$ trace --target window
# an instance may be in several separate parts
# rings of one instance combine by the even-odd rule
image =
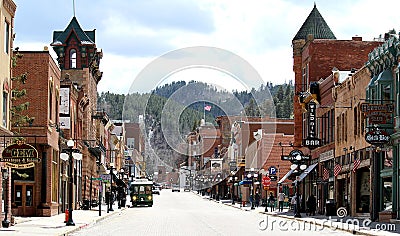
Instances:
[[[51,169],[52,177],[51,175],[52,183],[52,193],[51,198],[52,202],[57,202],[58,196],[58,187],[59,173],[57,160],[58,158],[58,152],[55,150],[53,150],[52,163],[52,171]]]
[[[10,44],[10,28],[9,24],[6,19],[5,22],[5,26],[4,30],[5,28],[4,37],[5,37],[4,40],[4,51],[7,55],[8,54],[10,49],[9,50]]]
[[[3,111],[2,115],[3,113],[3,118],[2,118],[3,120],[2,125],[7,128],[7,125],[8,121],[7,123],[8,113],[8,94],[7,92],[3,92],[3,110],[1,111]]]
[[[75,49],[71,49],[70,52],[70,68],[76,68],[77,64],[76,65],[77,56],[76,51]]]
[[[49,107],[49,120],[52,120],[53,102],[53,91],[52,93],[53,87],[51,83],[49,90],[48,109]]]
[[[358,118],[358,114],[357,107],[355,107],[353,112],[354,122],[353,120],[354,126],[354,134],[355,136],[358,135],[358,124],[359,126]]]
[[[389,85],[382,85],[382,97],[383,103],[390,103],[391,97],[391,86]]]

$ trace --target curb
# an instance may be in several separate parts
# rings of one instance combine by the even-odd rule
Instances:
[[[361,235],[376,236],[380,236],[380,234],[374,234],[370,232],[362,232],[358,230],[352,229],[339,228],[334,226],[327,225],[319,222],[318,221],[312,221],[313,223],[315,222],[315,224],[319,226],[326,227],[330,228],[334,230],[340,230],[342,231],[351,233],[355,235]],[[286,218],[284,219],[295,220],[301,222],[311,222],[310,220],[308,220],[300,218],[290,217],[285,215],[281,215],[273,213],[267,212],[256,212],[260,214],[270,215],[275,217]],[[241,208],[236,206],[232,206],[231,204],[223,203],[222,204],[238,209],[245,211],[249,211],[251,210]]]
[[[327,227],[335,231],[339,230],[342,231],[351,233],[355,235],[379,236],[383,235],[381,234],[375,234],[372,232],[365,232],[358,230],[354,229],[350,229],[350,227],[346,228],[341,228],[334,225],[325,224],[317,221],[318,219],[314,221],[310,221],[309,219],[297,218],[284,215],[280,215],[275,213],[267,212],[256,212],[256,213],[274,216],[274,217],[278,217],[287,219],[291,220],[295,220],[299,222],[312,222],[319,226],[323,227]],[[245,211],[251,211],[251,210],[236,206],[228,203],[223,203],[215,200],[215,199],[209,199],[211,200],[217,203],[221,203],[221,204]],[[389,233],[391,232],[383,231],[382,232]],[[393,235],[397,234],[396,233],[392,233]],[[199,197],[203,197],[197,194]],[[205,200],[210,200],[206,199],[202,198]]]
[[[73,233],[81,230],[90,226],[92,226],[101,221],[116,214],[121,212],[125,210],[127,208],[121,208],[121,210],[117,212],[117,211],[106,213],[106,214],[99,217],[90,221],[90,222],[84,224],[79,226],[75,226],[75,227],[71,229],[57,235],[58,236],[67,236]]]

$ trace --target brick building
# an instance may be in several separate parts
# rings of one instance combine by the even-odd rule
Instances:
[[[0,128],[0,134],[6,136],[12,135],[10,128],[10,115],[11,93],[11,64],[13,43],[14,25],[14,20],[16,9],[15,3],[11,0],[3,0],[0,9],[0,45],[4,45],[4,50],[0,50],[0,93],[2,94],[2,98],[0,102],[0,115],[1,119]],[[7,168],[3,168],[5,164],[0,163],[2,174],[0,180],[0,184],[2,192],[0,199],[0,207],[6,210],[7,214],[11,212],[11,191],[9,191],[11,187],[11,181],[2,182],[6,174],[4,173],[11,170]],[[2,151],[6,144],[2,141],[1,149]],[[6,185],[6,189],[2,187]]]
[[[13,75],[20,75],[27,72],[27,80],[25,84],[21,83],[13,83],[11,88],[20,90],[26,88],[26,95],[20,98],[14,99],[13,106],[29,102],[29,106],[27,110],[20,113],[22,115],[27,115],[34,118],[33,122],[19,124],[11,128],[15,135],[25,139],[25,142],[36,148],[40,161],[35,163],[34,167],[26,168],[22,166],[13,167],[11,177],[12,181],[11,188],[12,211],[13,215],[22,216],[51,216],[59,213],[58,209],[59,205],[59,172],[63,167],[59,157],[59,144],[58,146],[59,135],[56,124],[58,124],[58,112],[60,81],[60,71],[46,47],[43,51],[28,51],[18,52],[24,56],[18,59],[17,65],[13,70]]]
[[[71,83],[80,90],[77,102],[78,109],[81,109],[82,115],[77,123],[81,129],[74,130],[73,127],[64,127],[63,132],[66,138],[70,138],[74,139],[77,147],[83,155],[81,166],[77,166],[81,169],[80,177],[96,177],[99,175],[96,161],[100,158],[92,149],[102,146],[102,142],[101,137],[96,135],[96,123],[95,119],[97,110],[97,85],[102,77],[102,73],[99,69],[100,61],[103,54],[101,50],[97,48],[95,41],[95,30],[87,31],[83,31],[75,16],[73,17],[67,26],[64,31],[54,31],[51,45],[56,53],[58,64],[61,69],[61,78],[67,78],[73,82]],[[83,200],[82,195],[96,199],[99,194],[86,186],[88,181],[84,181],[84,189],[87,191],[83,194],[80,190],[74,202]],[[69,119],[71,123],[76,121],[77,117],[75,112],[68,115],[64,115],[64,119]],[[107,155],[111,155],[108,151]]]

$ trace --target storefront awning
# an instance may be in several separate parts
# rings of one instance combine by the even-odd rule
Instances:
[[[295,170],[289,170],[289,172],[278,181],[278,184],[280,184],[284,182],[293,172]]]
[[[299,179],[294,181],[295,184],[298,181],[302,181],[315,167],[319,164],[317,163],[310,165],[309,167],[300,174]]]
[[[122,187],[126,187],[126,185],[124,181],[119,178],[114,174],[113,175],[113,180],[115,181],[116,185]]]
[[[245,179],[245,180],[240,181],[239,184],[240,185],[248,184],[252,184],[252,181],[250,180]]]

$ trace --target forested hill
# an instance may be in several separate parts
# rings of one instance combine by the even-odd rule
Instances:
[[[146,113],[150,112],[154,112],[156,117],[159,117],[166,100],[172,96],[174,101],[178,103],[194,96],[202,97],[208,97],[213,96],[213,100],[225,103],[229,107],[229,101],[221,101],[221,99],[230,100],[234,99],[239,101],[243,107],[248,106],[253,96],[257,98],[257,101],[264,101],[268,95],[267,90],[269,90],[273,98],[277,118],[291,118],[293,115],[293,86],[290,81],[289,84],[275,85],[268,83],[257,89],[254,88],[250,91],[236,91],[230,92],[218,90],[214,87],[204,83],[192,81],[188,83],[184,81],[178,81],[158,87],[150,93],[141,94],[137,93],[127,95],[121,94],[116,94],[108,92],[102,92],[98,97],[98,109],[106,111],[110,118],[114,120],[130,120],[133,122],[138,122],[138,117],[146,108]],[[202,117],[205,102],[200,101],[199,102],[191,103],[189,107],[192,117],[185,117],[186,122],[191,120],[191,125],[197,120]],[[227,115],[217,106],[210,104],[212,108],[207,114],[206,120],[211,122],[216,116]],[[190,85],[190,91],[186,91],[176,92],[183,88],[188,87]],[[123,118],[124,102],[126,102],[125,107],[125,112]],[[260,107],[264,104],[258,104]],[[246,114],[250,116],[255,114]]]
[[[174,171],[177,165],[185,160],[185,157],[173,148],[178,146],[189,132],[195,130],[200,124],[200,120],[205,117],[205,121],[215,123],[216,116],[231,115],[262,116],[266,115],[279,118],[291,118],[293,114],[293,88],[292,83],[274,86],[270,84],[248,91],[236,91],[230,92],[218,90],[214,87],[204,83],[178,81],[158,87],[149,93],[140,94],[136,93],[127,95],[104,92],[98,95],[98,109],[106,111],[111,120],[129,120],[137,123],[140,115],[144,115],[146,142],[146,172],[151,173],[160,165],[168,166],[168,171]],[[210,111],[205,112],[204,105],[211,106]],[[275,105],[275,109],[271,109],[271,105]],[[176,144],[171,146],[171,142]]]

